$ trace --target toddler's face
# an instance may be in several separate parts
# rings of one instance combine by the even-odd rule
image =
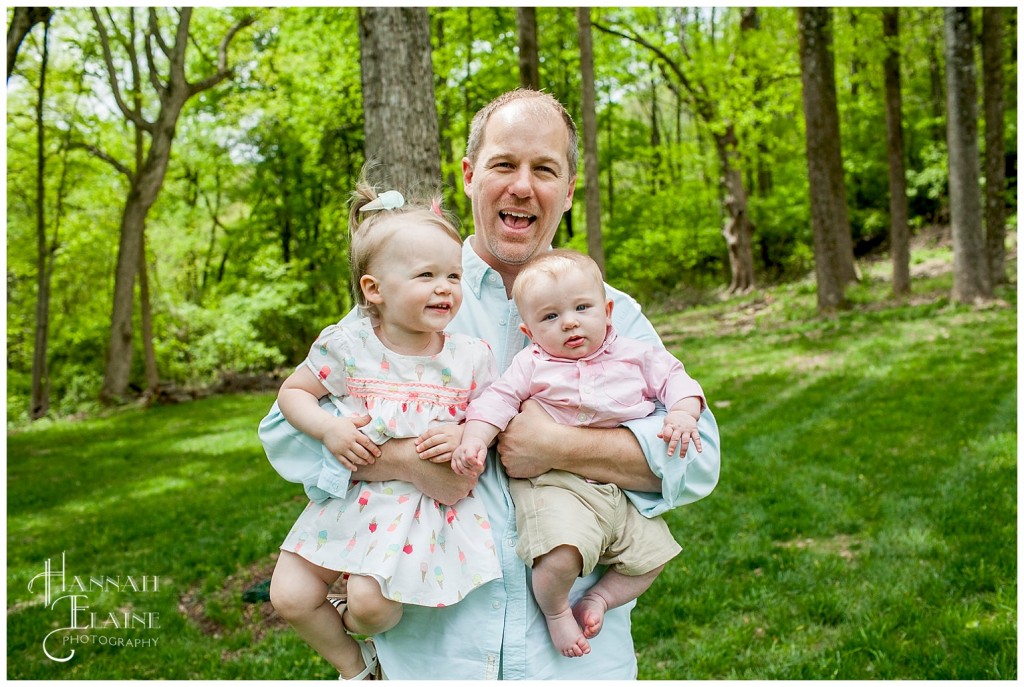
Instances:
[[[414,224],[404,226],[392,235],[378,257],[373,260],[370,269],[378,290],[375,294],[367,294],[368,300],[376,303],[382,320],[409,333],[442,331],[453,319],[462,302],[461,278],[462,274],[461,246],[440,228],[430,224]]]
[[[523,320],[523,331],[548,354],[561,358],[578,359],[588,356],[602,345],[611,322],[612,303],[606,297],[603,283],[599,284],[592,276],[577,269],[567,274],[556,277],[546,274],[537,275],[528,292],[523,294],[520,314]]]

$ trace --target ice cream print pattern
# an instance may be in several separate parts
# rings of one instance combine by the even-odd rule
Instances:
[[[354,327],[331,326],[324,330],[310,352],[306,362],[330,393],[332,402],[346,415],[369,414],[375,419],[361,430],[379,445],[389,438],[417,436],[434,423],[461,421],[470,399],[478,390],[477,365],[466,365],[465,360],[479,359],[485,354],[486,344],[480,340],[446,333],[443,350],[434,356],[403,356],[385,348],[374,335],[370,321],[364,318]],[[353,375],[357,371],[377,371],[375,377]]]
[[[385,596],[399,602],[430,606],[444,606],[458,602],[474,589],[500,575],[490,524],[479,499],[469,497],[450,507],[423,495],[410,484],[392,481],[383,483],[353,482],[345,499],[332,499],[320,504],[310,502],[282,545],[318,565],[372,576],[378,580]]]

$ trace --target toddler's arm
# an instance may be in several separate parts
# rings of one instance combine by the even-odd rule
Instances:
[[[457,474],[464,475],[471,474],[480,475],[484,470],[488,448],[499,432],[499,428],[489,423],[479,420],[470,420],[465,423],[461,444],[455,450],[452,456],[452,468]]]
[[[691,439],[693,440],[698,452],[702,450],[700,436],[697,427],[697,422],[702,410],[702,402],[700,397],[692,396],[682,399],[672,406],[665,417],[662,429],[657,436],[668,442],[667,455],[673,455],[677,445],[680,445],[680,457],[685,456]]]
[[[329,392],[307,366],[302,365],[284,381],[278,395],[278,405],[285,418],[297,429],[322,442],[341,464],[353,472],[357,471],[359,465],[370,465],[380,454],[380,449],[358,429],[370,421],[369,415],[355,418],[336,417],[322,409],[317,401]]]

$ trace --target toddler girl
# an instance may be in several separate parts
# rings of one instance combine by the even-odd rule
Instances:
[[[468,404],[496,375],[490,348],[481,340],[443,331],[461,306],[461,237],[434,200],[433,205],[407,205],[397,190],[378,194],[363,181],[357,186],[350,212],[350,267],[362,319],[331,325],[321,332],[303,364],[284,382],[278,396],[279,409],[292,425],[320,442],[351,474],[316,485],[328,498],[311,501],[286,538],[271,583],[271,601],[302,638],[338,669],[343,679],[372,679],[378,663],[371,640],[357,641],[350,634],[373,635],[390,629],[400,621],[403,603],[432,606],[452,605],[482,584],[501,576],[487,516],[481,501],[472,495],[451,506],[442,505],[405,481],[357,482],[359,468],[380,455],[379,445],[391,438],[418,437],[433,447],[431,461],[448,461],[461,438],[461,422]],[[347,607],[335,608],[327,599],[327,589],[344,572],[349,573]],[[321,407],[319,401],[327,395],[332,403]]]

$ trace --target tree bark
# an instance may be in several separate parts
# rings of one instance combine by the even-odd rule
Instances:
[[[724,133],[714,136],[721,169],[720,185],[725,191],[723,205],[728,215],[722,230],[728,248],[731,277],[728,293],[744,294],[749,292],[755,288],[752,247],[754,227],[748,212],[748,196],[743,181],[739,161],[738,143],[733,124],[729,122]]]
[[[533,90],[540,90],[539,59],[536,11],[536,7],[516,7],[516,20],[518,32],[519,67],[519,77],[520,87]]]
[[[139,269],[140,295],[140,311],[144,360],[144,368],[146,383],[145,396],[151,400],[156,398],[159,393],[159,374],[156,359],[153,338],[152,312],[145,246],[145,233],[143,232],[141,238]]]
[[[973,49],[974,39],[970,8],[946,8],[944,12],[947,83],[947,123],[950,205],[952,231],[954,279],[952,293],[953,300],[962,303],[972,303],[991,297],[992,291],[982,221],[978,144],[977,139],[976,74]]]
[[[802,8],[798,11],[803,104],[805,116],[811,219],[813,233],[819,309],[822,314],[830,314],[846,305],[845,285],[856,278],[852,254],[852,242],[845,195],[831,36],[831,10],[827,8]]]
[[[986,248],[990,274],[993,286],[1007,282],[1005,263],[1006,211],[1005,186],[1005,132],[1004,117],[1003,30],[1005,9],[997,7],[985,7],[982,11],[983,96],[985,116],[985,154],[984,158],[985,184],[984,216],[985,220]]]
[[[580,52],[582,91],[582,107],[585,195],[587,245],[589,256],[594,259],[604,275],[605,264],[602,234],[600,187],[600,175],[598,151],[598,128],[596,110],[596,96],[590,11],[586,6],[576,8]]]
[[[135,279],[141,259],[145,224],[148,213],[158,196],[165,178],[177,122],[183,107],[189,98],[216,85],[228,77],[231,72],[227,64],[227,47],[240,29],[252,23],[251,17],[244,19],[233,26],[223,38],[219,47],[217,72],[197,83],[188,82],[185,75],[185,58],[189,37],[188,30],[192,8],[183,8],[180,12],[174,43],[166,46],[157,26],[155,10],[151,8],[147,46],[153,41],[166,50],[169,66],[165,81],[161,82],[151,66],[152,83],[160,99],[160,109],[154,121],[145,120],[141,109],[130,107],[122,98],[117,69],[114,65],[106,29],[96,10],[92,9],[114,98],[125,117],[150,136],[151,142],[141,167],[129,176],[131,182],[120,225],[120,237],[115,278],[108,356],[100,399],[107,403],[119,400],[126,392],[130,377],[132,354],[132,323]],[[138,57],[132,52],[129,57],[134,61]]]
[[[890,251],[893,270],[892,293],[898,296],[909,294],[911,290],[907,188],[905,170],[905,157],[902,120],[902,109],[899,36],[899,8],[886,8],[882,12],[883,32],[888,45],[884,66],[888,163],[889,177],[891,230],[890,235]]]
[[[47,247],[45,204],[46,154],[45,147],[45,127],[44,110],[49,51],[48,47],[49,17],[44,24],[36,113],[37,143],[36,209],[37,231],[37,291],[30,413],[30,419],[34,421],[48,414],[49,404],[48,342],[50,295],[53,253]]]
[[[427,7],[380,7],[359,9],[359,29],[366,157],[378,163],[386,181],[402,191],[414,194],[434,193],[439,187],[441,180],[439,133],[431,58],[430,27]]]
[[[45,23],[48,27],[48,23],[52,15],[52,9],[43,7],[14,7],[12,18],[7,35],[7,79],[9,80],[16,64],[18,52],[25,37],[36,23]]]

